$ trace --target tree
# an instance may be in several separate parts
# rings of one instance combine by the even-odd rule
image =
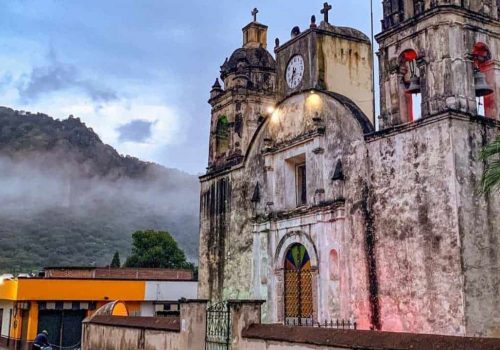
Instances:
[[[483,193],[487,194],[493,191],[500,189],[500,134],[493,142],[483,148],[481,152],[481,159],[486,163],[485,170],[482,177],[481,182],[481,189]]]
[[[178,246],[174,238],[167,231],[161,231],[148,230],[144,231],[136,231],[132,236],[133,240],[132,251],[132,255],[126,260],[125,267],[154,268],[192,268],[192,264],[187,262],[184,252]]]
[[[121,267],[121,263],[119,253],[117,250],[114,254],[110,267],[115,268],[119,268]]]

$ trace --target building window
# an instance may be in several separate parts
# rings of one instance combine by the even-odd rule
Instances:
[[[225,153],[229,148],[229,137],[230,133],[229,126],[229,122],[228,117],[224,115],[218,118],[216,129],[216,149],[217,155],[221,155]]]
[[[420,14],[424,12],[425,8],[424,0],[415,0],[414,3],[414,14],[415,16]]]
[[[406,108],[406,122],[413,122],[413,121],[421,118],[421,83],[419,71],[417,64],[417,53],[413,50],[405,50],[400,57],[400,73],[402,77],[404,88],[404,97],[405,99],[404,104]]]
[[[304,163],[296,165],[296,194],[297,206],[307,205],[307,185],[306,170],[306,166],[305,161]]]
[[[286,208],[291,209],[302,206],[307,204],[308,200],[307,195],[307,170],[306,157],[304,153],[286,159],[284,165],[283,190],[284,204]]]
[[[475,91],[477,107],[477,114],[481,116],[490,117],[495,117],[495,97],[493,85],[490,84],[494,81],[494,75],[492,61],[492,57],[490,51],[486,45],[482,43],[477,43],[474,47],[473,51],[474,77]]]
[[[155,306],[155,316],[158,317],[177,317],[180,315],[180,311],[179,304],[177,303],[156,303]]]

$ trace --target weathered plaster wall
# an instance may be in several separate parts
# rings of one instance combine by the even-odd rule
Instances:
[[[93,324],[84,324],[84,337],[82,340],[83,350],[136,350],[140,349],[147,350],[158,350],[163,349],[182,350],[186,349],[179,343],[179,333],[153,330],[146,330],[137,328],[117,327]]]
[[[227,238],[230,222],[229,218],[231,211],[231,195],[232,185],[230,181],[231,177],[226,174],[223,176],[215,177],[201,182],[200,219],[200,253],[199,258],[200,262],[198,295],[202,298],[206,298],[212,300],[222,298],[222,294],[223,282],[225,278],[224,270],[226,258]]]
[[[180,304],[180,313],[181,325],[180,340],[181,348],[184,349],[201,350],[205,348],[205,335],[207,327],[207,301],[197,300],[192,300]],[[169,349],[168,348],[161,348],[163,349]]]
[[[84,350],[136,350],[142,348],[139,343],[139,339],[141,338],[141,329],[126,328],[122,328],[90,324],[84,324],[84,329],[82,342]]]
[[[465,335],[494,335],[498,330],[499,321],[496,317],[498,306],[498,253],[500,249],[498,223],[500,212],[498,199],[485,199],[476,192],[483,167],[478,158],[480,148],[494,136],[496,128],[458,117],[451,119],[446,116],[420,121],[394,133],[369,139],[372,205],[375,217],[377,269],[380,292],[379,296],[381,312],[382,329],[386,330]]]
[[[454,158],[449,119],[437,121],[420,121],[400,132],[370,140],[369,149],[371,176],[370,189],[376,236],[376,253],[382,330],[453,334],[465,334],[464,311],[460,255],[461,251],[458,229]]]
[[[166,349],[177,350],[200,350],[205,349],[206,315],[207,302],[202,300],[189,300],[180,304],[180,319],[152,318],[143,318],[113,317],[99,320],[99,316],[85,320],[83,326],[82,350],[162,350]],[[177,328],[180,320],[180,329]]]
[[[180,335],[177,333],[172,333],[161,331],[147,330],[145,333],[145,337],[144,350],[159,350],[166,349],[179,350],[183,350],[187,348],[179,341]]]
[[[356,29],[344,27],[337,27],[322,21],[319,26],[307,30],[277,48],[276,54],[278,77],[284,76],[287,65],[291,58],[298,54],[303,57],[305,69],[303,78],[299,85],[293,89],[289,87],[284,79],[277,79],[277,87],[280,100],[293,93],[315,88],[323,89],[341,94],[356,102],[369,119],[373,122],[372,72],[373,68],[371,57],[371,43],[367,36]]]
[[[200,264],[199,297],[213,300],[250,298],[252,291],[251,278],[252,274],[252,253],[251,249],[253,242],[252,230],[250,222],[252,207],[251,199],[254,190],[251,186],[251,178],[243,167],[228,174],[221,174],[202,182],[202,189],[200,233]]]
[[[457,211],[458,217],[458,230],[461,243],[462,267],[464,272],[465,314],[466,335],[500,337],[500,196],[496,193],[485,196],[478,193],[478,189],[483,170],[483,165],[479,158],[480,149],[487,143],[491,142],[498,133],[500,128],[474,121],[462,120],[454,120],[451,126],[451,142],[453,143],[456,180]]]
[[[372,72],[371,45],[364,42],[352,41],[348,41],[343,38],[332,36],[318,37],[321,53],[318,57],[320,61],[320,66],[324,66],[324,72],[327,89],[341,94],[350,98],[355,102],[369,119],[374,123],[373,116],[373,103]]]
[[[408,0],[402,2],[384,1],[383,32],[376,37],[380,45],[381,129],[408,122],[406,87],[402,81],[399,57],[407,49],[415,50],[422,91],[422,116],[433,120],[399,128],[387,133],[383,138],[369,140],[371,166],[375,173],[371,176],[377,232],[377,260],[381,261],[378,272],[382,290],[380,300],[384,327],[413,330],[473,335],[497,335],[499,331],[498,306],[499,302],[498,253],[500,249],[498,225],[499,209],[498,199],[494,196],[485,197],[478,194],[478,182],[484,168],[478,157],[480,149],[498,133],[498,128],[486,120],[481,122],[471,117],[478,114],[475,91],[473,52],[475,44],[485,44],[490,51],[491,59],[482,69],[486,76],[487,83],[495,91],[484,100],[486,116],[492,119],[500,120],[500,29],[498,1],[433,1],[427,0],[416,3]],[[439,114],[455,113],[455,118],[439,120]],[[407,321],[402,321],[397,314],[408,315]]]
[[[256,149],[270,149],[265,154],[266,181],[262,193],[264,203],[272,203],[267,213],[262,208],[256,212],[261,216],[254,230],[268,242],[269,246],[260,266],[268,265],[268,269],[255,269],[255,282],[266,280],[268,295],[267,311],[269,322],[283,321],[283,279],[284,255],[292,243],[300,243],[306,246],[312,259],[318,260],[315,266],[318,270],[313,282],[316,319],[322,321],[337,318],[356,320],[362,327],[369,328],[370,310],[367,302],[366,255],[364,240],[364,221],[360,203],[363,199],[359,177],[366,177],[366,150],[361,126],[352,114],[344,105],[328,95],[307,93],[294,96],[278,107],[269,121],[263,137],[266,141],[258,146],[261,139],[256,140]],[[287,168],[287,160],[302,154],[306,162],[308,203],[305,208],[296,209],[295,194],[294,169]],[[338,276],[332,280],[330,276],[330,254],[333,249],[338,255]],[[331,180],[339,161],[343,166],[345,180]]]

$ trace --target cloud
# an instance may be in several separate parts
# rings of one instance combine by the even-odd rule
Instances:
[[[152,127],[156,122],[147,121],[147,120],[136,119],[129,122],[129,123],[120,126],[116,129],[120,133],[118,139],[121,142],[133,142],[142,143],[148,140],[152,135]]]
[[[167,147],[184,143],[188,137],[187,128],[190,119],[186,114],[157,97],[148,91],[137,92],[136,96],[130,98],[122,97],[112,101],[101,103],[96,102],[80,92],[71,90],[58,92],[28,103],[23,103],[14,96],[10,97],[9,106],[21,110],[45,113],[57,119],[64,119],[71,115],[78,117],[96,132],[104,143],[112,145],[119,153],[131,155],[147,161],[152,161],[165,164],[163,150]],[[125,134],[119,129],[123,126],[127,126]],[[9,95],[0,93],[0,100]],[[141,130],[130,130],[137,126],[141,126]],[[143,123],[137,123],[133,121],[140,121]]]
[[[83,78],[80,73],[77,67],[72,65],[63,63],[58,61],[52,50],[48,58],[49,60],[48,64],[34,67],[29,75],[24,76],[24,81],[21,81],[18,87],[20,98],[26,101],[31,101],[36,99],[43,95],[55,92],[74,89],[78,90],[84,93],[94,101],[99,102],[107,102],[118,98],[116,92],[106,87],[102,86],[99,82]]]

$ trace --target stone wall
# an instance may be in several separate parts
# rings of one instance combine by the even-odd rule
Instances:
[[[376,240],[374,255],[377,263],[376,278],[381,323],[384,330],[461,335],[498,336],[498,308],[499,230],[500,204],[498,198],[479,195],[478,191],[483,165],[478,158],[481,147],[492,140],[498,129],[493,121],[448,114],[422,120],[368,139],[370,152],[370,206],[373,213]]]
[[[458,221],[456,200],[454,154],[448,119],[428,120],[419,121],[396,133],[382,135],[369,140],[371,177],[369,194],[376,240],[374,255],[377,264],[374,279],[378,286],[381,326],[383,330],[465,335],[460,243],[458,239]]]
[[[377,349],[392,350],[401,349],[424,350],[434,349],[449,350],[465,349],[488,350],[498,349],[500,345],[500,339],[486,338],[473,338],[407,333],[395,333],[372,331],[346,330],[315,327],[290,327],[278,325],[269,325],[253,324],[242,331],[243,341],[240,342],[239,350],[283,350],[287,349],[300,350],[363,349]]]
[[[336,329],[319,326],[313,327],[296,327],[277,325],[261,324],[261,306],[264,301],[252,300],[234,300],[227,303],[229,312],[230,336],[227,350],[283,350],[287,349],[302,350],[343,349],[375,349],[396,350],[402,349],[425,350],[431,349],[452,350],[460,349],[495,350],[500,348],[500,339],[488,338],[472,338],[436,335]],[[101,316],[85,321],[82,350],[204,350],[206,346],[206,301],[189,301],[182,304],[180,319]]]
[[[349,104],[329,95],[320,93],[292,96],[280,105],[261,136],[255,140],[255,154],[250,154],[249,168],[257,172],[254,159],[264,158],[265,163],[263,180],[253,180],[261,183],[261,201],[254,212],[254,237],[262,242],[267,242],[267,247],[255,245],[254,260],[260,266],[253,268],[254,284],[260,285],[262,290],[267,292],[266,313],[268,322],[284,322],[284,266],[286,252],[292,244],[299,243],[305,246],[310,256],[313,270],[313,302],[315,306],[314,319],[321,322],[337,318],[355,320],[366,329],[370,328],[365,261],[364,236],[356,233],[364,232],[364,221],[361,203],[363,199],[363,183],[367,177],[366,149],[361,125],[348,108]],[[290,161],[303,156],[307,173],[307,205],[296,208],[294,170]],[[331,274],[334,264],[330,264],[330,257],[332,253],[337,255],[337,276]],[[333,181],[335,171],[340,166],[344,175]],[[270,147],[263,139],[273,140]],[[261,156],[259,149],[264,151]]]
[[[450,131],[454,152],[454,161],[458,227],[457,231],[462,253],[463,285],[465,300],[465,322],[467,335],[490,336],[500,337],[500,196],[497,192],[490,195],[483,195],[478,192],[479,185],[483,170],[483,162],[478,158],[482,147],[493,140],[500,130],[499,124],[495,127],[488,123],[471,120],[454,120]]]
[[[180,308],[180,318],[130,317],[102,316],[95,316],[85,320],[83,325],[82,350],[162,350],[166,349],[177,350],[205,350],[206,312],[206,300],[182,302]]]
[[[149,350],[158,349],[168,349],[177,350],[186,349],[179,346],[179,333],[171,331],[165,330],[141,328],[132,326],[122,326],[94,324],[86,324],[84,327],[84,337],[82,340],[83,344],[82,349],[87,350],[132,350],[145,349]]]

